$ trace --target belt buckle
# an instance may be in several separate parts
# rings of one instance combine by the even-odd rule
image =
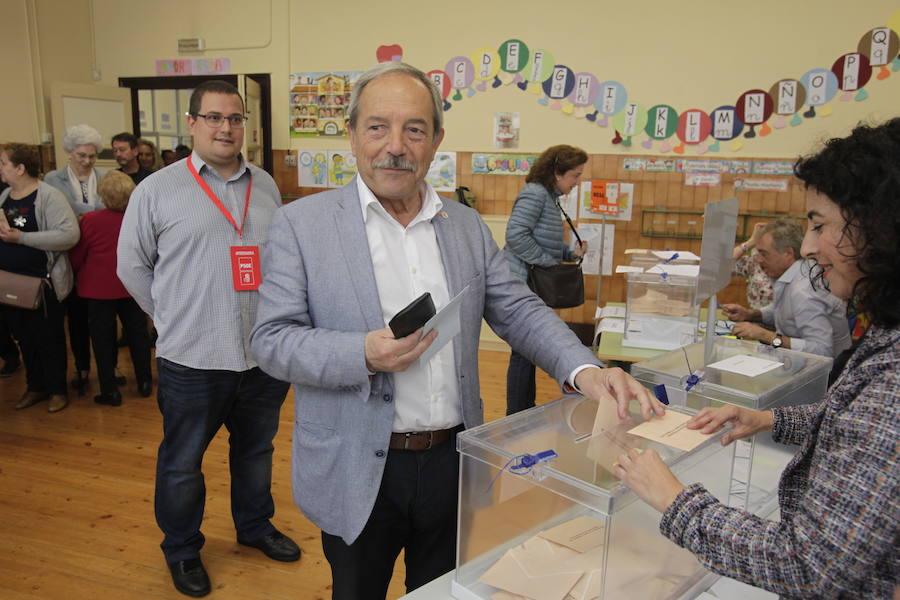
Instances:
[[[423,447],[418,450],[427,450],[431,448],[433,444],[433,431],[428,431],[426,432],[409,432],[405,433],[405,436],[403,450],[410,450],[410,443],[413,436],[417,437],[422,436],[422,439],[426,439],[427,441]]]

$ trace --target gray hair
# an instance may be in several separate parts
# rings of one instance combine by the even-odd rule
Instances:
[[[351,127],[355,129],[357,123],[360,98],[365,87],[374,80],[384,75],[399,73],[407,75],[422,83],[431,94],[433,105],[433,122],[434,128],[433,137],[437,136],[443,127],[443,102],[439,92],[430,78],[422,71],[406,63],[389,61],[377,65],[362,73],[353,85],[349,107],[349,122]]]
[[[804,235],[804,229],[796,219],[784,217],[768,223],[762,231],[762,235],[769,234],[772,236],[774,248],[780,253],[784,253],[789,249],[793,249],[795,261],[801,257],[800,251]]]
[[[62,142],[63,148],[67,153],[73,151],[78,147],[84,145],[94,145],[98,154],[102,151],[102,138],[99,132],[91,126],[84,124],[79,124],[67,128]]]

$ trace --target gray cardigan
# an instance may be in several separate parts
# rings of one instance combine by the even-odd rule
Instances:
[[[559,190],[554,190],[555,195],[551,194],[543,185],[536,183],[528,183],[517,196],[506,228],[504,254],[510,265],[511,272],[521,279],[527,280],[528,265],[552,266],[565,261],[574,260],[574,253],[564,240],[564,223],[556,200],[559,194]]]
[[[105,208],[102,204],[95,205],[85,204],[80,197],[76,197],[68,176],[68,166],[63,167],[49,172],[44,176],[43,181],[61,192],[67,200],[75,213],[78,215],[96,210],[101,210]],[[94,168],[93,170],[98,183],[102,176],[107,171]]]
[[[47,268],[58,300],[62,300],[72,291],[74,279],[72,269],[66,251],[75,245],[81,236],[78,221],[68,202],[59,190],[39,180],[35,206],[36,218],[39,230],[35,232],[22,232],[19,244],[46,251],[47,257]],[[11,190],[7,188],[0,195],[0,209],[5,204]]]

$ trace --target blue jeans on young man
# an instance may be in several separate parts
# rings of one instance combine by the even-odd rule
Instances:
[[[274,502],[271,495],[273,440],[278,428],[280,410],[290,385],[270,377],[257,367],[243,372],[195,369],[158,358],[158,404],[163,417],[164,436],[158,451],[155,502],[156,520],[165,537],[161,545],[168,563],[197,558],[205,540],[200,528],[203,516],[206,492],[201,463],[208,445],[223,424],[229,431],[232,515],[238,539],[251,541],[270,534],[275,530],[270,520],[274,514]]]

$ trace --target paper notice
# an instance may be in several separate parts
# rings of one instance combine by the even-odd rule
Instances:
[[[758,376],[775,369],[783,365],[784,363],[747,355],[736,355],[726,359],[707,365],[707,367],[752,377]]]

